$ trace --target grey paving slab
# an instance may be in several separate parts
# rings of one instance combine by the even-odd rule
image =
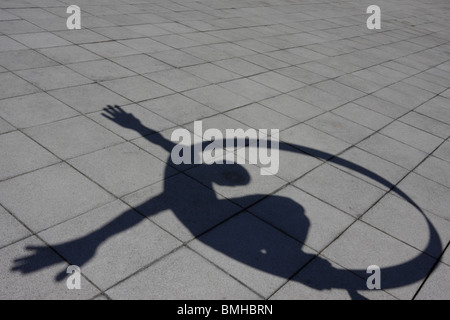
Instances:
[[[325,111],[317,107],[298,99],[286,94],[287,95],[281,95],[276,97],[261,101],[260,104],[270,108],[275,111],[302,122],[309,119],[321,114],[325,112]]]
[[[450,164],[447,162],[435,157],[431,156],[422,163],[415,171],[417,173],[427,178],[444,185],[450,188]]]
[[[0,229],[1,233],[0,240],[0,247],[4,247],[12,243],[27,237],[31,234],[20,222],[4,209],[5,208],[0,207]]]
[[[379,98],[372,95],[369,95],[354,101],[354,103],[389,117],[393,118],[397,118],[403,116],[411,110],[406,108],[384,100]]]
[[[443,254],[441,260],[441,262],[446,263],[444,264],[450,265],[450,256],[449,252],[450,252],[448,248],[447,249]]]
[[[281,131],[285,129],[298,123],[297,121],[273,110],[269,108],[263,106],[259,104],[252,104],[241,108],[235,109],[226,113],[229,117],[233,118],[249,126],[256,129],[266,129],[270,131],[272,129],[276,129]]]
[[[0,264],[0,281],[2,289],[0,293],[1,300],[83,300],[92,298],[98,294],[99,290],[94,287],[82,276],[81,283],[82,290],[67,290],[66,281],[59,281],[55,280],[55,276],[61,274],[66,277],[66,270],[69,265],[41,241],[35,237],[31,237],[0,250],[0,254],[2,257]],[[17,260],[27,258],[22,262],[15,262]]]
[[[57,224],[108,202],[112,201],[112,196],[107,193],[103,190],[66,164],[57,164],[52,166],[5,181],[0,184],[0,201],[3,206],[27,225],[32,230],[36,232]]]
[[[165,175],[171,175],[177,171],[171,169],[165,170],[165,164],[132,144],[125,143],[105,149],[73,159],[69,163],[90,178],[118,197],[131,193],[163,179]]]
[[[323,156],[323,152],[328,153],[327,159],[331,158],[332,156],[341,152],[350,147],[350,144],[316,129],[304,124],[299,125],[291,128],[280,133],[280,140],[293,145],[309,154],[317,156]]]
[[[176,69],[171,69],[171,70],[149,73],[144,76],[156,82],[177,92],[180,92],[194,89],[206,86],[210,83],[196,76],[182,70]]]
[[[0,116],[19,129],[44,124],[78,115],[79,113],[44,92],[12,98],[6,99],[0,101]]]
[[[6,35],[19,34],[31,32],[39,32],[46,31],[33,24],[25,20],[3,20],[1,21],[0,22],[0,32],[1,32]]]
[[[279,91],[285,93],[298,89],[305,86],[305,84],[288,77],[287,77],[275,72],[269,72],[261,74],[251,77],[250,79],[262,84]]]
[[[429,153],[435,150],[443,141],[441,138],[435,136],[398,121],[395,121],[380,131],[383,134],[397,140],[414,147],[418,149]]]
[[[301,189],[310,193],[330,204],[355,217],[358,217],[365,213],[371,206],[383,196],[385,192],[380,189],[329,165],[325,164],[309,173],[296,182],[295,185]]]
[[[251,100],[219,86],[217,85],[213,85],[209,86],[196,89],[192,90],[182,93],[192,99],[197,101],[211,108],[221,112],[236,108],[245,105],[249,104],[253,101]]]
[[[375,300],[391,300],[396,298],[380,290],[363,290],[366,284],[364,280],[323,257],[323,255],[316,258],[271,297],[272,300],[362,300],[366,299]]]
[[[408,87],[408,90],[402,90],[406,84],[395,84],[385,88],[375,93],[373,95],[382,99],[404,107],[410,109],[417,107],[428,100],[432,98],[434,94],[424,90],[414,87]]]
[[[0,99],[3,99],[23,95],[35,93],[39,91],[39,89],[28,82],[9,72],[5,72],[0,74]]]
[[[49,32],[41,32],[37,33],[30,33],[14,35],[11,35],[12,38],[17,41],[32,49],[33,49],[62,46],[67,46],[71,44],[71,43]]]
[[[234,73],[210,63],[205,64],[184,68],[183,70],[212,83],[218,83],[232,80],[242,77],[235,73]]]
[[[354,103],[350,103],[331,111],[333,113],[373,130],[378,130],[384,127],[390,123],[392,119],[379,113],[375,112],[371,110],[360,106]]]
[[[26,134],[30,136],[62,159],[67,159],[102,149],[124,141],[109,131],[92,121],[82,116],[77,117],[64,120],[31,128],[25,130]]]
[[[391,193],[385,197],[378,203],[364,216],[362,220],[382,231],[412,246],[417,249],[437,258],[442,254],[441,249],[435,244],[430,246],[431,236],[427,220],[428,219],[437,234],[438,239],[444,244],[450,240],[449,221],[435,215],[426,211],[422,214],[409,202]]]
[[[117,42],[113,41],[114,42],[106,42],[86,44],[80,46],[99,55],[105,58],[109,58],[118,57],[137,54],[138,52],[131,48]]]
[[[382,277],[381,282],[381,288],[391,294],[400,299],[411,299],[417,291],[421,283],[418,279],[422,279],[427,275],[435,260],[413,248],[380,231],[361,222],[357,221],[337,240],[323,252],[323,255],[347,269],[354,270],[359,270],[358,275],[364,279],[367,279],[366,270],[370,265],[376,265],[380,267]],[[354,241],[356,236],[360,241]],[[383,269],[388,271],[383,273]]]
[[[91,52],[76,45],[72,45],[74,46],[69,46],[49,48],[41,49],[37,51],[56,61],[62,64],[76,63],[101,59],[101,57]]]
[[[114,299],[132,299],[139,300],[143,299],[186,300],[202,300],[206,299],[221,300],[230,300],[237,299],[244,300],[248,299],[255,300],[260,299],[260,297],[227,274],[194,252],[185,248],[179,250],[129,279],[107,291],[108,296]]]
[[[139,103],[140,105],[153,112],[179,125],[185,124],[216,114],[216,111],[191,99],[179,94],[178,94],[168,96],[147,101]],[[155,130],[154,125],[152,124],[151,128]]]
[[[0,143],[2,151],[2,157],[0,160],[1,173],[0,174],[0,181],[9,178],[53,164],[59,161],[58,159],[46,150],[18,131],[14,131],[0,136]]]
[[[91,211],[83,215],[40,233],[39,235],[70,263],[79,266],[83,274],[96,284],[100,288],[104,290],[149,264],[179,246],[181,243],[127,206],[122,201],[116,201]],[[141,254],[144,250],[147,254]]]
[[[252,63],[260,66],[264,68],[269,70],[273,70],[283,68],[290,66],[289,64],[274,58],[261,54],[257,54],[259,55],[254,55],[242,57],[245,60]]]
[[[111,40],[119,40],[126,39],[141,38],[143,34],[136,33],[131,30],[124,27],[116,26],[114,27],[103,27],[91,29],[95,32],[106,37]],[[124,15],[120,15],[116,17],[127,17]]]
[[[12,51],[24,49],[27,49],[27,47],[26,47],[20,43],[6,36],[0,36],[0,52],[8,51]]]
[[[149,38],[141,38],[137,39],[131,39],[121,40],[118,42],[129,47],[141,53],[154,53],[164,51],[171,50],[172,48]]]
[[[0,118],[0,134],[3,134],[8,132],[15,131],[16,129],[4,120]]]
[[[448,300],[450,297],[449,293],[450,291],[449,285],[450,281],[450,267],[442,263],[439,263],[436,268],[431,274],[421,289],[416,297],[416,300]]]
[[[450,162],[450,142],[448,141],[446,141],[437,149],[433,155],[448,162]]]
[[[244,60],[240,58],[231,58],[233,59],[224,60],[215,62],[215,64],[223,68],[240,75],[246,77],[265,72],[267,71],[267,69],[252,63]]]
[[[375,134],[366,140],[361,142],[356,146],[366,151],[407,169],[412,169],[420,163],[427,155],[426,153],[383,135],[379,134]]]
[[[8,69],[13,71],[20,70],[53,66],[58,65],[58,63],[37,52],[33,50],[17,50],[19,51],[0,52],[0,65]]]
[[[288,237],[260,220],[248,214],[244,213],[228,221],[212,231],[204,235],[197,240],[191,242],[189,246],[215,264],[266,298],[275,292],[291,276],[313,257],[311,254],[312,250],[307,249],[303,253],[301,244]]]
[[[160,71],[165,70],[173,68],[172,67],[160,61],[143,54],[138,55],[126,56],[122,57],[116,58],[111,59],[118,64],[139,74],[143,74],[147,73]]]
[[[116,79],[136,75],[133,71],[127,69],[111,61],[104,59],[106,60],[102,60],[85,62],[67,65],[72,69],[77,72],[94,81],[103,81]]]
[[[131,101],[97,84],[89,84],[85,85],[48,91],[48,93],[57,99],[63,102],[74,109],[82,113],[92,113],[101,110],[109,105],[117,105],[121,106],[130,104]]]
[[[253,101],[256,102],[270,98],[280,94],[279,92],[269,88],[254,81],[249,79],[238,79],[240,80],[235,80],[221,84],[222,87],[236,93]]]
[[[414,112],[410,112],[398,120],[402,122],[437,136],[446,139],[450,136],[450,126],[444,123],[421,114]]]
[[[57,31],[52,33],[59,37],[71,42],[71,43],[78,44],[94,43],[95,42],[107,41],[109,39],[95,32],[88,29],[81,29],[76,32],[74,32],[71,30]]]
[[[294,67],[283,68],[275,71],[277,72],[307,84],[311,84],[319,82],[324,80],[327,79],[327,78],[316,73],[309,71],[305,69],[293,66]]]
[[[293,237],[316,251],[321,251],[338,237],[354,220],[354,218],[292,186],[288,187],[263,200],[263,201],[248,209],[249,212],[253,213],[265,221]]]
[[[365,95],[365,93],[353,88],[333,80],[329,80],[313,85],[316,87],[331,94],[338,96],[345,99],[354,100],[360,98]]]
[[[328,111],[336,108],[349,102],[351,100],[330,94],[329,93],[314,87],[308,86],[289,93],[291,95],[297,98],[320,108]]]
[[[309,125],[317,129],[327,133],[351,144],[355,144],[371,135],[373,132],[372,130],[357,124],[342,117],[329,112],[318,116],[306,122]]]
[[[450,112],[449,108],[446,108],[445,105],[448,105],[448,101],[450,101],[450,99],[446,99],[442,97],[437,97],[419,106],[415,111],[419,113],[440,121],[450,125]]]
[[[369,80],[358,77],[352,74],[346,74],[336,79],[337,82],[341,83],[358,90],[364,92],[368,94],[372,93],[382,88],[383,86]]]
[[[105,81],[101,83],[104,86],[117,93],[134,102],[138,102],[160,97],[174,93],[173,91],[165,87],[164,87],[153,81],[141,76],[136,76],[132,77]]]
[[[62,88],[86,84],[93,82],[85,77],[79,74],[64,66],[52,66],[50,67],[33,69],[18,71],[16,73],[36,86],[44,90],[49,90]]]
[[[168,64],[172,66],[177,68],[181,68],[200,64],[205,63],[205,61],[180,50],[169,50],[167,51],[159,52],[155,53],[151,53],[151,56]]]
[[[127,196],[124,197],[124,201],[135,208],[141,213],[146,216],[162,228],[184,242],[188,241],[217,225],[238,212],[242,209],[211,189],[184,175],[180,174],[173,177],[167,177],[166,181],[161,181]],[[199,170],[210,170],[207,167]]]
[[[410,196],[410,198],[418,204],[422,208],[433,213],[434,214],[447,220],[449,219],[448,205],[449,200],[448,195],[449,189],[446,187],[422,176],[412,173],[407,177],[398,185],[400,189]]]

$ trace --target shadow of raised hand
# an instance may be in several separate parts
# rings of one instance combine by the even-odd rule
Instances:
[[[125,111],[119,106],[115,105],[115,106],[108,105],[108,107],[103,109],[104,113],[101,114],[106,118],[112,121],[125,128],[126,128],[138,131],[143,128],[142,122],[132,114]]]

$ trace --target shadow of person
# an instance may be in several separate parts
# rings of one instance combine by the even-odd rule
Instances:
[[[307,263],[313,260],[316,268],[326,275],[327,281],[318,281],[304,284],[319,290],[338,288],[345,289],[353,299],[365,299],[357,291],[368,290],[363,280],[360,285],[343,285],[339,280],[349,275],[347,270],[334,268],[327,260],[303,250],[310,226],[310,222],[302,205],[289,198],[277,195],[257,194],[226,199],[214,192],[214,184],[229,187],[247,186],[252,181],[249,172],[240,164],[218,165],[200,165],[195,168],[203,178],[200,184],[184,174],[172,176],[172,167],[182,170],[192,167],[188,165],[175,165],[169,156],[167,163],[163,191],[159,194],[127,211],[97,230],[73,241],[51,246],[64,257],[70,257],[70,263],[81,267],[93,258],[100,245],[110,237],[130,229],[147,217],[155,216],[166,210],[171,210],[183,226],[194,236],[203,235],[197,238],[201,243],[241,264],[249,266],[256,270],[284,278],[289,279]],[[428,224],[430,235],[428,246],[433,252],[442,251],[442,245],[435,229],[419,207],[405,194],[383,178],[360,166],[321,151],[294,145],[297,150],[301,149],[318,157],[351,169],[379,182],[413,205],[424,217]],[[429,256],[422,254],[404,264],[383,269],[383,278],[390,281],[383,281],[383,289],[394,288],[411,284],[426,277],[427,272],[406,272],[428,261]],[[278,232],[273,232],[273,228],[247,212],[246,207],[234,205],[243,203],[253,205],[263,199],[269,203],[271,208],[278,208],[296,232],[288,237]],[[61,260],[43,258],[46,247],[28,247],[32,255],[15,260],[13,270],[28,273],[56,264]],[[149,128],[144,127],[138,119],[117,106],[104,109],[104,116],[124,127],[148,134]],[[170,153],[176,145],[155,132],[145,138],[163,148]],[[222,224],[211,232],[206,233],[207,227],[216,225],[232,217],[234,224]],[[364,278],[367,270],[349,270]],[[292,151],[291,146],[281,143],[279,149]],[[64,270],[55,278],[60,282],[66,275]],[[142,215],[131,215],[137,210]],[[204,142],[203,147],[211,143]],[[190,157],[195,157],[194,151]]]

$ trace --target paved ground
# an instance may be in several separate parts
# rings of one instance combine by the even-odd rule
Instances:
[[[446,0],[309,1],[297,0],[178,0],[1,0],[0,7],[0,299],[56,299],[351,299],[450,299],[450,207],[450,3]],[[276,176],[262,175],[256,165],[175,166],[170,162],[171,134],[178,127],[193,129],[193,121],[203,119],[203,128],[230,128],[280,129],[280,170]],[[67,5],[78,4],[82,11],[81,30],[66,30]],[[82,271],[81,290],[67,290],[67,265],[78,265]],[[366,28],[368,5],[381,6],[382,30]],[[368,266],[381,267],[381,290],[367,291]],[[121,106],[126,113],[112,112],[104,118],[102,110],[108,105]]]

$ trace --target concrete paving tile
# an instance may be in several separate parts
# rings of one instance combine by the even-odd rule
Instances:
[[[330,158],[334,155],[339,153],[350,147],[350,144],[316,129],[304,124],[299,125],[291,128],[280,133],[280,140],[286,142],[307,153],[316,156]]]
[[[324,256],[336,262],[340,265],[351,270],[360,271],[356,273],[365,280],[369,277],[366,273],[366,269],[372,265],[376,265],[380,267],[381,275],[381,289],[382,289],[400,299],[411,299],[415,294],[421,283],[418,279],[423,279],[428,273],[435,260],[426,255],[380,231],[361,222],[356,222],[337,240],[326,249],[323,253]],[[353,241],[357,238],[360,241]]]
[[[247,61],[260,66],[269,70],[273,70],[283,68],[290,66],[290,65],[284,62],[274,58],[262,54],[258,54],[258,55],[245,56],[241,58]]]
[[[373,130],[378,130],[390,123],[392,119],[369,109],[365,108],[353,103],[349,103],[332,111],[333,113]]]
[[[183,248],[174,253],[139,273],[122,283],[107,291],[108,296],[114,299],[134,299],[138,300],[143,299],[162,299],[201,300],[205,299],[222,300],[247,299],[256,300],[260,297],[224,272],[191,250]]]
[[[448,195],[449,189],[446,187],[422,176],[412,173],[401,182],[398,187],[403,191],[410,196],[410,198],[418,204],[418,206],[444,219],[449,220],[449,210],[448,212],[449,200]]]
[[[302,245],[273,228],[269,225],[248,214],[244,213],[228,221],[189,244],[190,247],[239,280],[266,298],[273,294],[291,276],[313,257],[310,250],[306,253],[302,252]]]
[[[314,250],[321,251],[344,231],[355,220],[352,217],[338,210],[292,186],[288,187],[265,199],[247,210],[253,213],[268,223],[283,231]]]
[[[256,102],[270,98],[280,94],[279,92],[269,88],[254,81],[249,79],[240,79],[238,80],[234,80],[229,82],[223,83],[220,86],[235,93],[252,100],[252,101]]]
[[[0,32],[1,32],[6,35],[21,34],[31,32],[40,32],[44,31],[44,30],[35,25],[34,25],[27,21],[23,20],[4,20],[0,21]]]
[[[53,32],[55,35],[68,41],[75,44],[82,44],[106,41],[109,39],[91,30],[87,29],[81,29],[76,31],[78,32],[74,32],[71,30],[59,31]]]
[[[401,90],[404,89],[406,84],[395,84],[385,88],[375,93],[373,95],[382,99],[404,107],[409,109],[413,109],[419,106],[434,96],[434,94],[424,90],[418,89],[420,88],[410,87],[406,90]]]
[[[117,26],[115,27],[108,27],[94,28],[91,30],[108,38],[108,40],[121,40],[125,39],[142,38],[142,34],[137,33],[129,29],[124,27]],[[123,18],[126,15],[122,15]],[[118,21],[114,21],[115,24]],[[114,16],[117,17],[122,17],[120,16]]]
[[[102,42],[100,43],[84,44],[80,46],[99,55],[105,58],[110,58],[119,57],[138,54],[138,52],[131,48],[121,44],[116,41],[110,42]]]
[[[118,42],[129,47],[141,53],[152,53],[164,51],[171,50],[172,48],[161,43],[148,38],[141,38],[137,39],[125,39]]]
[[[281,114],[259,104],[252,104],[247,106],[227,112],[226,115],[239,121],[253,128],[258,129],[268,129],[266,130],[276,129],[281,131],[293,125],[299,123],[295,120],[287,117]]]
[[[358,90],[357,90],[333,80],[328,80],[314,85],[314,87],[316,87],[331,94],[344,98],[351,100],[354,100],[362,97],[366,94],[362,92]]]
[[[234,73],[222,68],[210,63],[204,64],[185,68],[182,70],[188,72],[211,83],[219,83],[227,81],[234,80],[241,77],[239,74]]]
[[[4,247],[8,245],[21,239],[25,238],[31,234],[20,222],[4,209],[5,208],[0,207],[0,235],[1,233],[0,240],[0,247]]]
[[[201,46],[197,46],[183,49],[183,52],[185,52],[191,55],[199,58],[205,61],[210,62],[232,58],[234,56],[229,54],[224,51],[214,48],[210,45],[203,45]]]
[[[45,229],[90,210],[100,205],[110,202],[113,197],[66,164],[61,163],[8,180],[0,183],[0,201],[4,207],[26,224],[29,228],[35,232]]]
[[[450,162],[450,142],[446,141],[435,151],[433,155],[448,162]]]
[[[283,68],[275,71],[289,77],[307,84],[311,84],[323,81],[323,80],[328,79],[327,78],[318,74],[299,67],[290,67],[286,68]]]
[[[39,91],[39,89],[22,79],[12,73],[8,72],[3,72],[5,73],[0,73],[0,99],[4,99],[21,95],[25,95],[35,93]]]
[[[3,134],[8,132],[15,131],[16,129],[4,120],[0,118],[0,134]]]
[[[57,65],[58,63],[33,50],[17,50],[19,51],[1,52],[0,55],[0,65],[10,70],[14,71],[27,69],[38,68],[53,66]]]
[[[92,81],[64,66],[52,66],[50,67],[42,68],[18,71],[16,73],[36,86],[44,90],[49,90],[62,88],[86,84],[91,83]]]
[[[75,46],[69,46],[48,48],[37,50],[41,53],[54,60],[60,62],[58,63],[65,64],[82,62],[101,59],[101,57],[91,52],[84,49],[79,46],[73,45]]]
[[[135,55],[116,58],[110,59],[114,62],[118,64],[139,74],[143,74],[147,73],[160,71],[165,70],[173,68],[172,67],[160,61],[143,54]]]
[[[146,216],[162,228],[184,242],[190,241],[195,237],[217,225],[241,210],[241,208],[205,186],[184,175],[180,174],[173,177],[169,177],[163,181],[157,183],[124,197],[124,201],[135,208],[142,214]],[[202,170],[210,170],[208,166]],[[204,201],[208,199],[211,201]]]
[[[79,266],[83,274],[96,284],[103,291],[179,246],[181,243],[127,206],[122,201],[115,201],[38,234],[70,263]],[[147,254],[141,254],[144,250]]]
[[[11,35],[12,38],[17,41],[32,49],[44,48],[62,46],[66,46],[71,45],[71,43],[49,32],[40,32],[38,33],[30,33],[14,35]]]
[[[118,197],[131,193],[163,179],[165,174],[169,176],[176,171],[171,169],[165,170],[165,164],[132,144],[125,143],[105,149],[73,159],[69,163],[90,178]]]
[[[27,49],[27,47],[26,47],[20,43],[6,36],[0,36],[0,52],[9,51],[13,51]]]
[[[205,117],[213,115],[218,112],[206,106],[184,96],[179,94],[174,95],[168,96],[143,102],[140,103],[140,105],[153,112],[179,125],[190,123],[196,120],[199,120]]]
[[[327,133],[351,144],[355,144],[371,135],[373,131],[365,127],[359,125],[355,123],[332,113],[325,113],[307,121],[306,124],[307,124],[317,129]]]
[[[435,135],[444,139],[447,139],[450,135],[450,126],[444,123],[421,114],[414,112],[410,112],[398,120],[409,125],[427,132],[431,134]]]
[[[394,139],[402,142],[425,152],[429,153],[435,150],[444,140],[440,138],[408,125],[398,121],[395,121],[379,132],[384,135],[388,136]]]
[[[294,184],[301,189],[318,197],[324,201],[355,217],[358,217],[365,213],[370,207],[385,194],[382,190],[329,165],[324,165],[308,173]]]
[[[360,148],[366,151],[407,169],[412,169],[420,163],[427,155],[426,153],[383,135],[379,134],[375,134],[366,140],[356,145]]]
[[[432,118],[443,122],[450,125],[450,108],[445,107],[444,103],[448,103],[450,99],[446,99],[441,97],[437,97],[419,106],[415,111],[419,113]]]
[[[109,105],[126,105],[132,102],[107,89],[97,84],[89,84],[80,86],[49,91],[48,93],[66,104],[82,113],[92,113],[101,110]]]
[[[367,299],[374,300],[391,300],[396,298],[381,290],[374,290],[372,291],[365,289],[366,285],[365,281],[352,273],[340,267],[336,264],[326,259],[322,256],[316,258],[271,297],[272,300],[359,300]]]
[[[450,265],[450,252],[448,248],[447,249],[443,254],[441,260],[441,262],[446,263],[444,264]]]
[[[294,80],[291,78],[287,77],[275,72],[269,72],[261,74],[251,77],[250,79],[266,86],[277,90],[281,92],[286,93],[300,88],[305,86],[305,84],[301,82]]]
[[[349,99],[339,97],[328,93],[312,86],[308,86],[295,91],[288,93],[296,98],[297,98],[320,108],[328,111],[336,108],[349,102]]]
[[[260,104],[270,108],[275,111],[295,119],[301,122],[305,121],[318,115],[326,111],[303,101],[295,98],[289,95],[285,94],[269,99],[261,101]]]
[[[0,101],[0,116],[19,129],[44,124],[78,115],[79,113],[45,93],[37,93],[29,95],[6,99]]]
[[[224,60],[215,62],[215,64],[223,68],[240,75],[246,77],[265,72],[267,71],[267,69],[252,63],[244,60],[240,58],[234,58],[232,59]]]
[[[383,86],[371,81],[356,76],[352,74],[346,74],[336,79],[337,82],[341,83],[368,94],[372,93],[382,88]]]
[[[27,137],[18,131],[0,135],[0,144],[3,155],[0,161],[1,172],[0,175],[0,181],[9,178],[56,163],[56,162],[60,161],[50,153]]]
[[[103,81],[132,76],[136,74],[135,73],[111,61],[105,59],[105,60],[92,61],[73,64],[68,65],[68,67],[77,72],[94,81]]]
[[[163,96],[168,95],[173,93],[173,91],[154,82],[141,76],[134,76],[134,77],[105,81],[101,83],[104,86],[117,93],[134,102],[138,102],[160,97]]]
[[[220,86],[216,85],[213,85],[189,91],[182,93],[192,99],[197,101],[215,110],[224,112],[244,105],[250,104],[252,101],[249,99],[239,95]]]
[[[403,116],[411,110],[406,108],[384,100],[379,98],[372,95],[369,95],[364,97],[357,100],[353,101],[354,103],[374,111],[394,119]]]
[[[170,34],[170,32],[166,30],[159,28],[158,27],[151,24],[144,24],[140,25],[130,26],[125,27],[135,32],[144,35],[142,36],[153,37],[163,35]]]
[[[67,159],[102,149],[113,145],[122,142],[123,140],[109,131],[100,126],[94,122],[82,116],[59,121],[31,128],[25,130],[26,134],[30,136],[62,159]]]
[[[67,290],[66,281],[56,281],[55,276],[61,273],[66,278],[66,270],[69,265],[41,241],[35,237],[31,237],[0,250],[0,254],[2,258],[0,262],[0,281],[1,285],[0,296],[1,300],[84,300],[92,298],[101,292],[91,284],[83,277],[81,279],[81,286],[82,290]],[[25,258],[24,262],[16,262],[14,261]],[[36,248],[34,253],[33,253],[33,248]]]
[[[163,71],[150,73],[144,76],[148,78],[173,90],[178,92],[195,89],[201,87],[207,86],[210,83],[200,78],[185,71],[177,69]]]
[[[166,51],[154,53],[151,53],[151,56],[168,64],[172,66],[177,68],[181,68],[200,64],[205,63],[205,61],[182,51],[178,50],[170,50]]]
[[[364,215],[363,220],[376,228],[412,246],[418,250],[423,251],[433,257],[438,258],[441,254],[442,249],[436,246],[428,247],[431,235],[428,223],[423,214],[418,211],[413,205],[404,199],[400,198],[397,194],[391,193],[384,198],[372,208],[368,213]],[[432,225],[436,232],[439,240],[444,244],[450,240],[450,222],[426,211],[424,213],[426,217]]]
[[[416,297],[416,300],[446,300],[450,299],[450,295],[449,294],[450,290],[449,286],[450,280],[450,267],[442,263],[439,263],[436,268],[431,274],[421,289]]]

